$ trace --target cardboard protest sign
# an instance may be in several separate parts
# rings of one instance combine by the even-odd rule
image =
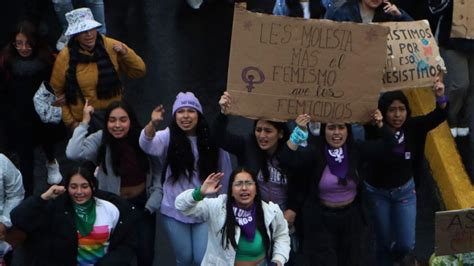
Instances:
[[[383,87],[384,91],[396,90],[400,89],[422,87],[432,86],[440,70],[444,68],[444,62],[439,54],[439,49],[430,28],[429,24],[427,20],[420,21],[380,23],[391,28],[387,40],[387,56],[383,79]]]
[[[435,253],[437,256],[442,255],[446,255],[470,252],[474,251],[474,209],[461,209],[463,210],[444,211],[436,212],[435,221]]]
[[[474,39],[474,1],[470,0],[453,0],[453,8],[452,25],[450,37],[455,38]]]
[[[249,12],[235,7],[229,65],[227,89],[233,98],[230,113],[247,117],[280,120],[292,119],[303,113],[309,113],[314,120],[325,122],[332,121],[357,122],[368,121],[372,112],[376,107],[379,94],[382,84],[381,78],[386,55],[386,40],[389,28],[379,25],[366,25],[351,23],[342,23],[324,20],[307,20],[298,18],[282,17]]]

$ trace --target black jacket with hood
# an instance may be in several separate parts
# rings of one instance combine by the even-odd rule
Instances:
[[[32,196],[26,199],[10,213],[13,225],[27,234],[27,238],[24,244],[28,255],[27,261],[27,265],[38,266],[56,266],[77,265],[78,244],[77,233],[74,218],[74,209],[69,195],[65,193],[57,198],[46,201],[42,199],[39,195]],[[129,265],[135,254],[137,243],[135,229],[137,218],[139,217],[137,209],[125,200],[114,194],[107,192],[97,190],[94,196],[112,203],[118,208],[120,213],[119,220],[110,237],[108,251],[95,266],[112,266]]]

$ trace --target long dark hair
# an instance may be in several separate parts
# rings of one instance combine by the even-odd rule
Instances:
[[[174,118],[169,125],[170,135],[170,140],[167,155],[167,162],[171,171],[171,176],[173,183],[179,180],[180,175],[184,175],[191,179],[194,169],[195,159],[192,151],[191,142],[184,131],[177,125],[175,117]],[[199,159],[197,163],[200,177],[201,180],[205,180],[206,177],[217,170],[218,162],[218,148],[214,141],[211,139],[209,126],[203,115],[197,111],[198,115],[198,121],[196,127],[197,143],[197,147],[199,155]]]
[[[112,162],[112,170],[115,175],[120,176],[119,165],[120,167],[120,153],[118,143],[119,140],[112,136],[108,130],[107,127],[109,117],[112,111],[119,108],[123,109],[128,114],[130,121],[130,128],[128,133],[124,139],[134,150],[138,158],[139,166],[144,172],[148,172],[149,168],[148,158],[141,148],[139,146],[139,138],[141,130],[141,127],[137,119],[134,111],[130,104],[123,101],[115,101],[110,103],[105,112],[105,117],[103,127],[103,133],[101,143],[98,154],[97,163],[103,170],[105,174],[107,174],[106,159],[106,154],[107,148],[109,148]]]
[[[258,149],[258,157],[260,162],[262,175],[265,182],[269,182],[270,174],[267,162],[271,160],[286,143],[289,138],[290,133],[287,124],[283,122],[278,122],[267,120],[263,120],[265,121],[273,126],[277,130],[278,134],[282,133],[283,137],[278,140],[277,144],[277,148],[275,152],[269,156],[266,152],[259,148],[255,135],[255,130],[257,123],[261,120],[256,120],[253,128],[251,140]],[[279,169],[277,170],[284,175],[284,171],[276,166],[273,166]]]
[[[235,200],[232,195],[232,189],[233,183],[237,174],[242,173],[248,173],[252,178],[255,183],[256,189],[256,194],[254,200],[255,205],[256,209],[256,218],[257,228],[262,236],[263,241],[265,249],[268,253],[271,247],[270,246],[271,240],[267,233],[265,225],[265,221],[264,214],[262,206],[262,200],[259,192],[259,188],[257,180],[255,174],[248,169],[243,167],[239,167],[234,169],[230,176],[230,179],[228,185],[227,197],[226,206],[226,217],[225,222],[221,230],[222,236],[221,242],[224,249],[228,248],[230,243],[234,249],[237,249],[237,244],[235,240],[235,227],[238,226],[234,215],[233,206]]]
[[[93,162],[87,161],[82,161],[84,162],[77,163],[72,167],[66,176],[65,181],[65,188],[68,189],[71,181],[72,176],[76,175],[77,174],[81,175],[88,183],[91,188],[93,197],[95,194],[95,192],[98,186],[98,182],[94,175],[95,168],[96,166]]]
[[[40,36],[35,25],[27,20],[23,20],[18,23],[15,29],[11,34],[8,44],[3,48],[2,53],[4,63],[9,63],[22,57],[21,56],[13,44],[16,39],[16,36],[21,33],[26,36],[28,42],[32,49],[32,57],[37,57],[46,65],[52,65],[54,61],[54,57],[52,52],[49,48],[47,44]]]

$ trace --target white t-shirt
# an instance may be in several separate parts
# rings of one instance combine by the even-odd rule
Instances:
[[[110,236],[118,221],[120,213],[116,206],[109,202],[101,199],[95,198],[96,202],[96,220],[93,226],[93,229],[90,234],[84,237],[77,231],[78,239],[78,255],[77,259],[78,265],[84,266],[89,265],[95,265],[98,261],[101,258],[106,254],[108,249]]]

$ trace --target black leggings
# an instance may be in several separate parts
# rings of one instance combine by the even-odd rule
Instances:
[[[156,225],[156,213],[151,214],[145,211],[145,206],[147,199],[146,193],[144,190],[141,194],[133,198],[128,199],[128,201],[141,211],[141,216],[136,227],[140,229],[137,231],[138,237],[137,260],[137,266],[151,266],[153,262],[154,254],[155,239]]]

